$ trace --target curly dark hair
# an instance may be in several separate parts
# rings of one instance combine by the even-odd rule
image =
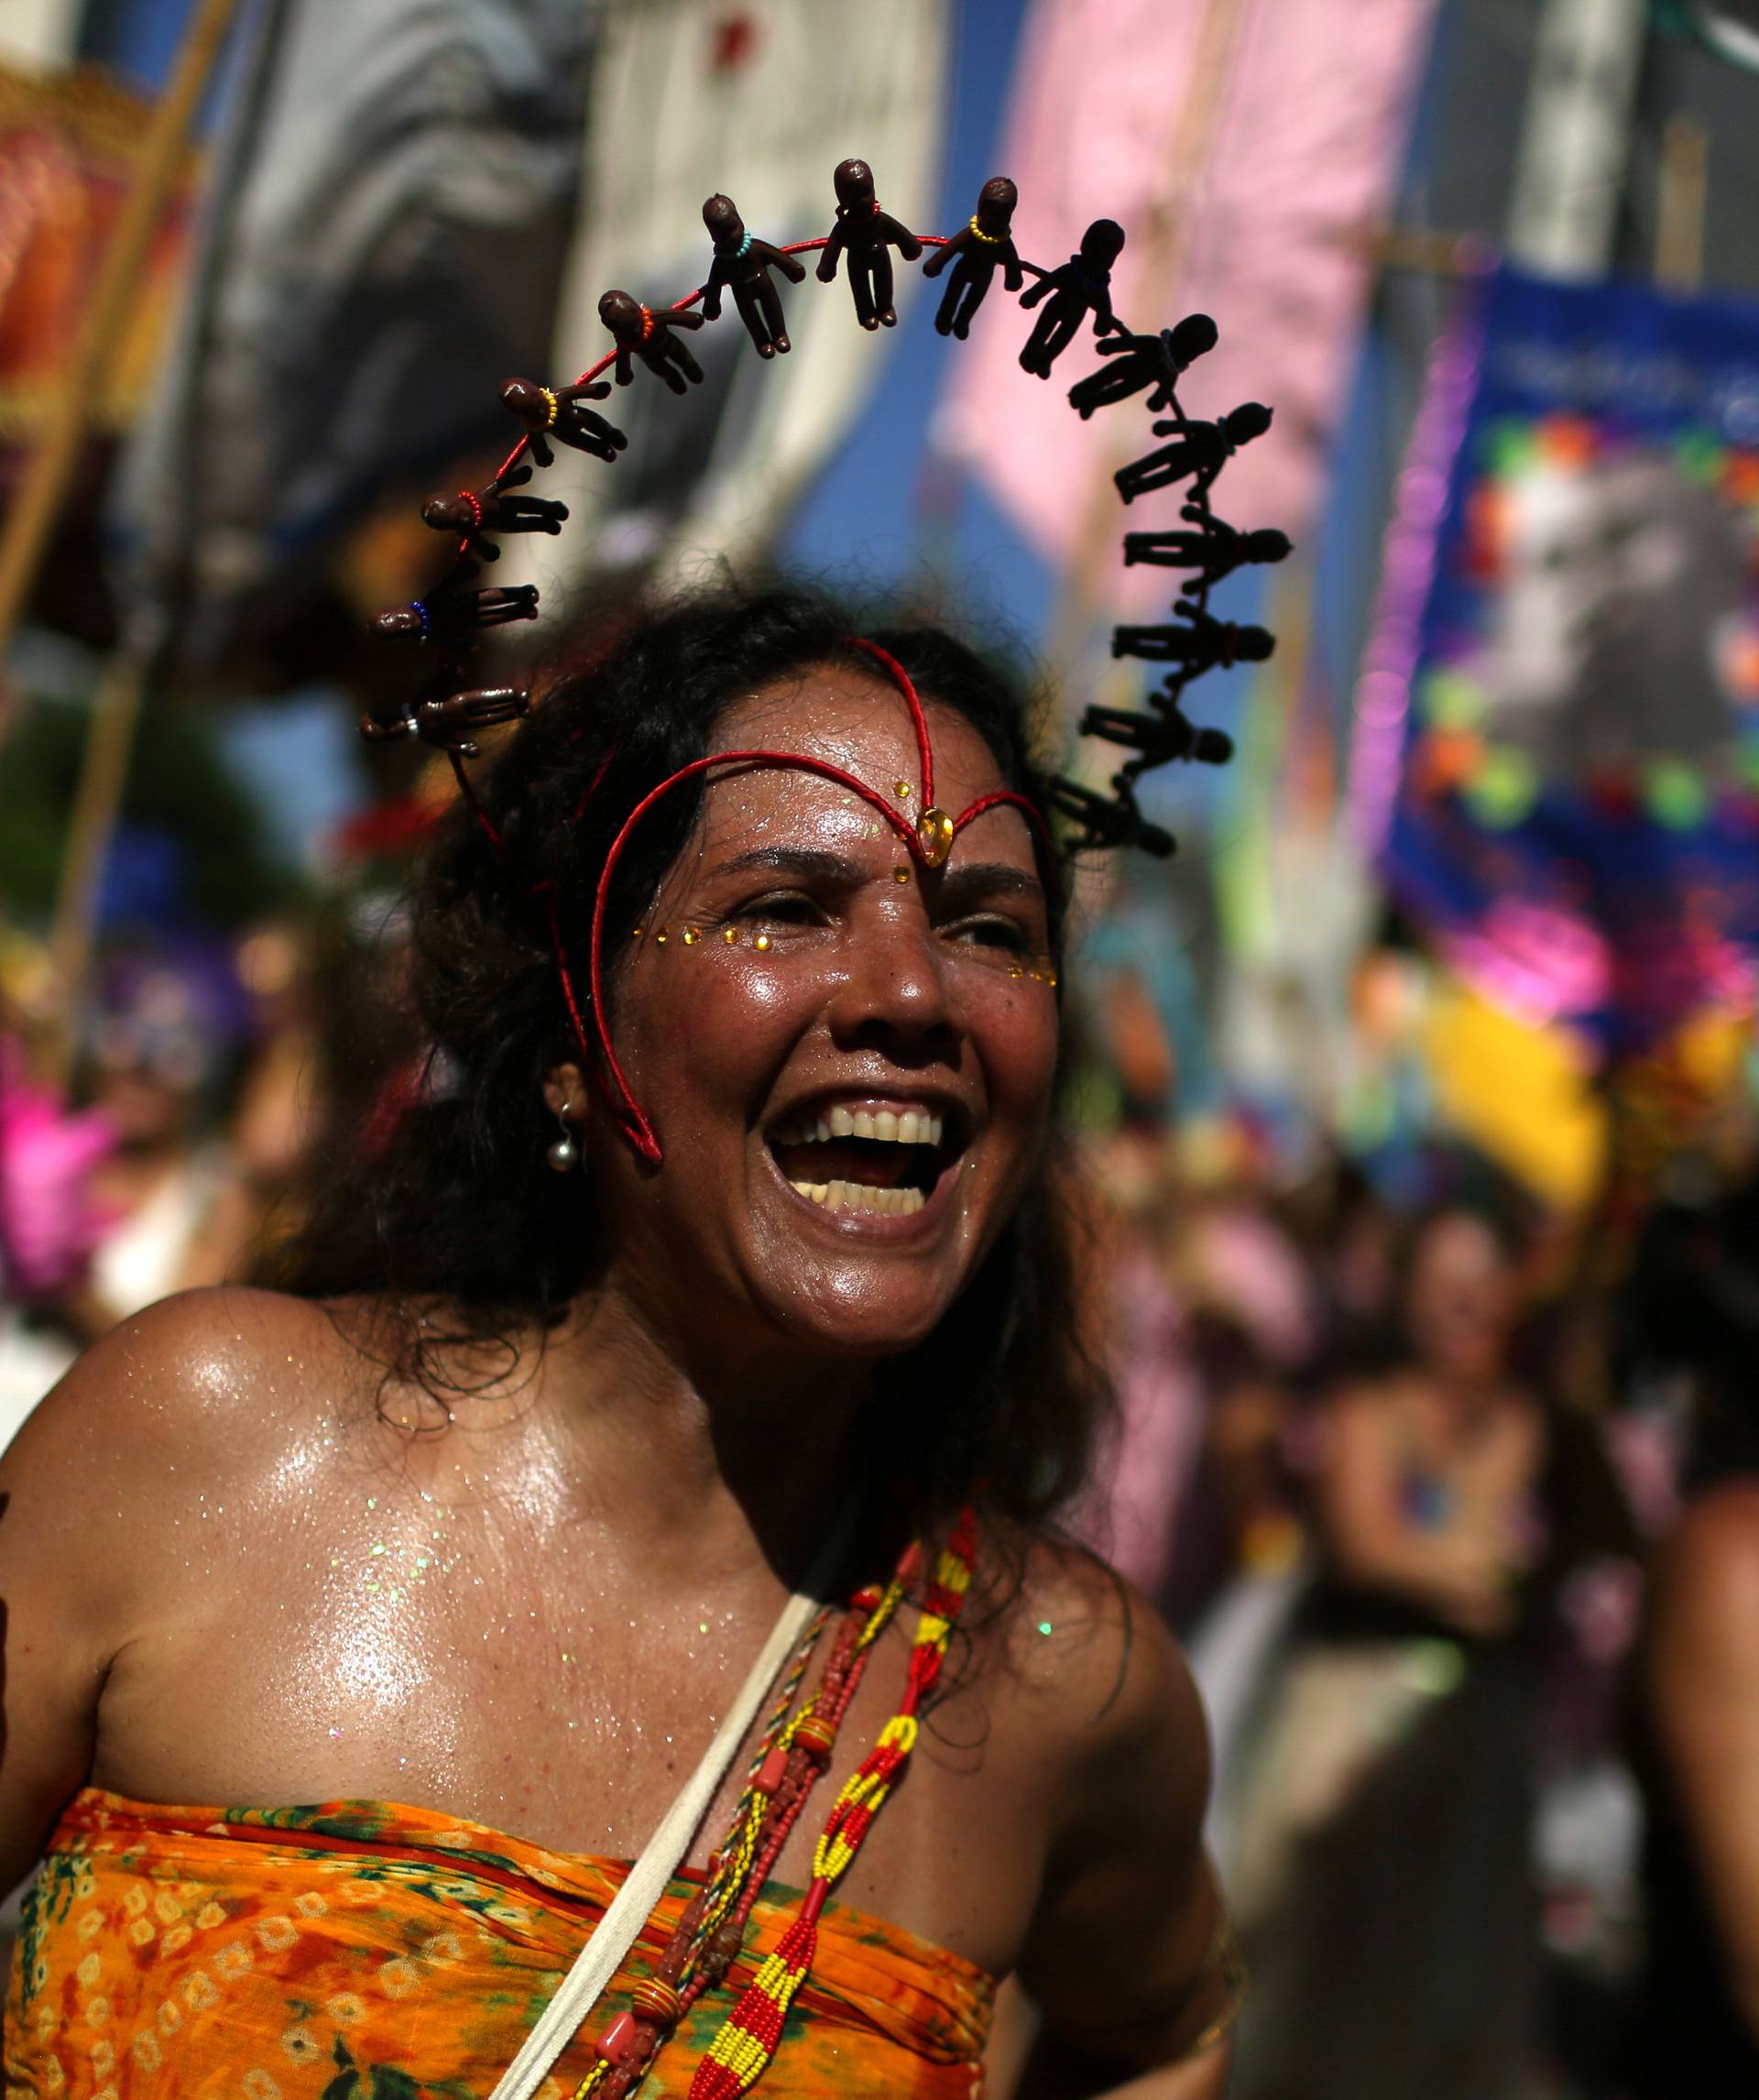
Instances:
[[[500,851],[462,804],[442,821],[410,900],[412,997],[427,1045],[427,1080],[379,1147],[338,1146],[316,1165],[312,1200],[300,1230],[278,1256],[273,1280],[300,1296],[371,1304],[372,1347],[390,1379],[411,1381],[449,1408],[472,1387],[461,1366],[512,1368],[588,1285],[587,1180],[548,1171],[544,1153],[554,1130],[541,1096],[545,1074],[577,1055],[539,886],[548,882],[575,981],[583,983],[594,891],[609,847],[630,810],[659,782],[713,749],[717,721],[733,700],[771,682],[828,662],[874,668],[848,638],[862,632],[896,657],[923,694],[964,716],[985,740],[1007,785],[1048,807],[1023,691],[991,662],[937,627],[874,627],[826,595],[797,589],[721,589],[641,615],[605,651],[555,673],[477,789]],[[1053,1128],[1025,1196],[966,1290],[922,1345],[876,1366],[875,1453],[911,1522],[932,1527],[967,1500],[1023,1538],[1043,1529],[1082,1483],[1111,1404],[1109,1383],[1084,1349],[1076,1311],[1076,1221],[1063,1143]],[[638,924],[692,829],[702,799],[698,779],[655,805],[621,856],[606,902],[607,953]],[[1061,855],[1035,838],[1059,979],[1070,880]]]

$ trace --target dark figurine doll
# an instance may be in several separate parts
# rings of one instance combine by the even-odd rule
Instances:
[[[452,689],[451,675],[442,673],[395,717],[388,719],[368,713],[359,718],[359,728],[366,740],[378,742],[413,735],[434,748],[456,752],[462,758],[478,756],[474,732],[523,717],[530,709],[530,695],[520,687]]]
[[[871,171],[865,160],[850,159],[840,163],[833,174],[837,202],[836,218],[815,271],[820,281],[829,283],[835,279],[839,256],[847,253],[849,280],[858,321],[865,330],[895,325],[897,317],[893,304],[893,277],[890,248],[895,245],[905,260],[915,260],[922,253],[922,244],[903,224],[878,207]]]
[[[1197,487],[1206,489],[1227,459],[1244,443],[1264,433],[1271,426],[1273,410],[1257,402],[1246,402],[1214,422],[1170,419],[1154,422],[1154,435],[1171,437],[1175,441],[1122,467],[1113,477],[1125,503],[1192,476]]]
[[[1195,360],[1214,347],[1218,337],[1215,323],[1206,314],[1192,314],[1171,328],[1152,335],[1117,334],[1100,341],[1098,354],[1113,361],[1076,382],[1067,398],[1085,421],[1097,408],[1129,398],[1148,387],[1153,389],[1145,406],[1158,413],[1171,405],[1176,381]]]
[[[770,275],[771,268],[779,268],[795,285],[804,280],[805,268],[784,251],[750,235],[731,199],[718,193],[705,202],[702,216],[714,242],[714,258],[700,312],[709,322],[720,318],[722,288],[732,290],[737,309],[760,357],[768,359],[790,350],[781,300]]]
[[[375,613],[368,621],[370,630],[381,638],[457,645],[476,630],[538,618],[539,590],[533,584],[507,587],[469,587],[481,571],[473,561],[461,563],[427,598]]]
[[[1217,584],[1242,564],[1281,563],[1292,550],[1288,535],[1272,527],[1243,531],[1213,516],[1207,519],[1200,506],[1186,503],[1181,513],[1192,529],[1126,533],[1123,542],[1125,565],[1149,564],[1196,571],[1196,580],[1207,585]]]
[[[1177,623],[1166,625],[1122,625],[1114,629],[1110,653],[1114,658],[1133,657],[1181,665],[1181,678],[1191,678],[1213,667],[1230,667],[1237,662],[1263,661],[1273,653],[1274,638],[1262,627],[1218,620],[1207,613],[1193,608]]]
[[[1110,300],[1110,271],[1125,244],[1123,229],[1109,218],[1093,221],[1083,235],[1079,250],[1065,264],[1042,276],[1022,297],[1022,306],[1030,310],[1049,298],[1019,356],[1022,368],[1048,379],[1054,361],[1071,343],[1090,312],[1096,335],[1115,326]]]
[[[643,306],[626,291],[615,289],[603,294],[598,304],[599,316],[613,336],[617,345],[615,376],[617,385],[628,385],[633,379],[632,359],[638,358],[676,394],[684,394],[689,384],[701,382],[704,374],[686,345],[674,333],[680,329],[694,331],[705,324],[702,312],[670,309],[659,312]]]
[[[550,439],[611,463],[628,443],[626,434],[584,404],[586,400],[606,399],[612,391],[607,382],[580,383],[552,389],[526,378],[507,379],[501,389],[501,402],[526,427],[530,453],[540,465],[547,468],[554,462]]]
[[[1081,828],[1074,846],[1083,849],[1104,849],[1133,846],[1157,858],[1168,858],[1174,852],[1174,841],[1169,833],[1144,817],[1127,783],[1114,780],[1112,795],[1105,796],[1062,775],[1052,779],[1048,798],[1054,810]]]
[[[950,260],[956,263],[935,315],[934,325],[939,334],[967,340],[972,320],[988,291],[998,266],[1002,269],[1005,290],[1019,293],[1024,281],[1019,256],[1011,235],[1011,217],[1017,202],[1017,187],[1009,178],[998,177],[986,181],[979,193],[976,211],[967,224],[931,254],[923,265],[924,278],[936,278]]]
[[[556,536],[569,514],[564,503],[513,492],[531,478],[532,468],[522,465],[475,492],[466,490],[432,496],[422,506],[422,519],[436,530],[458,534],[473,554],[488,561],[498,560],[500,549],[487,535],[492,532],[508,533],[542,532]]]
[[[1177,393],[1182,375],[1218,341],[1214,322],[1198,312],[1153,334],[1135,334],[1113,311],[1112,276],[1126,242],[1116,221],[1095,218],[1065,264],[1050,271],[1022,258],[1014,236],[1016,184],[1000,175],[984,182],[968,222],[935,246],[923,274],[939,279],[936,332],[964,341],[998,277],[1032,315],[1020,365],[1043,378],[1091,324],[1097,367],[1069,388],[1068,399],[1085,421],[1100,406],[1138,399],[1150,411],[1159,446],[1115,474],[1123,500],[1183,483],[1179,525],[1125,535],[1125,563],[1180,570],[1179,594],[1161,624],[1117,627],[1111,654],[1155,663],[1158,686],[1140,709],[1092,708],[1083,728],[1126,751],[1106,792],[1064,776],[1049,783],[1044,811],[1058,813],[1077,849],[1130,845],[1164,857],[1174,841],[1138,806],[1139,782],[1150,768],[1182,759],[1221,762],[1232,747],[1222,732],[1195,727],[1179,706],[1189,682],[1208,669],[1266,659],[1275,646],[1266,629],[1218,620],[1207,611],[1207,593],[1243,564],[1280,563],[1291,551],[1285,533],[1240,530],[1210,515],[1209,490],[1229,456],[1271,426],[1271,410],[1249,400],[1214,422],[1187,419]],[[479,563],[497,561],[501,532],[559,532],[567,507],[520,490],[563,444],[610,462],[628,446],[624,433],[588,406],[631,384],[638,360],[681,399],[705,377],[688,337],[723,312],[727,291],[762,361],[791,350],[778,272],[799,286],[805,268],[788,250],[753,237],[732,199],[717,191],[701,209],[714,249],[706,283],[675,305],[645,306],[624,289],[604,291],[597,307],[613,348],[574,385],[553,388],[519,377],[503,382],[501,401],[527,433],[507,467],[483,487],[428,498],[424,520],[458,539],[451,576],[422,599],[373,615],[374,631],[428,651],[432,676],[412,699],[361,722],[373,741],[410,736],[448,753],[466,800],[475,803],[464,765],[479,731],[525,714],[529,697],[516,687],[464,686],[470,652],[479,631],[538,618],[538,589],[483,587]],[[922,257],[925,242],[879,206],[870,165],[851,158],[836,167],[836,222],[821,243],[817,279],[832,284],[845,257],[858,319],[869,332],[894,324],[895,250],[908,262]],[[639,2068],[627,2063],[606,2084],[605,2100],[619,2100]],[[475,812],[497,856],[508,843],[481,805]],[[925,866],[936,866],[926,832],[918,840]],[[934,812],[949,837],[956,822]],[[558,933],[557,965],[569,984]]]
[[[1177,760],[1222,765],[1232,757],[1233,740],[1223,731],[1192,724],[1174,702],[1157,703],[1153,713],[1143,713],[1090,705],[1081,718],[1081,734],[1095,736],[1134,750],[1143,771]]]

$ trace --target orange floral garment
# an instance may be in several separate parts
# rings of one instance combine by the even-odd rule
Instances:
[[[67,1808],[26,1909],[6,2014],[5,2062],[7,2100],[485,2100],[621,1883],[626,1864],[557,1853],[425,1810],[363,1800],[274,1810],[152,1806],[88,1788]],[[983,1971],[874,1917],[832,1903],[822,1918],[817,1959],[759,2091],[763,2100],[967,2100],[979,2090],[993,1985]],[[747,1952],[718,1992],[706,1993],[654,2062],[640,2100],[681,2100],[713,2033],[792,1916],[792,1892],[772,1883],[754,1909]],[[698,1881],[682,1876],[672,1884],[602,2003],[543,2088],[543,2100],[566,2100],[592,2062],[592,2040],[651,1965]]]

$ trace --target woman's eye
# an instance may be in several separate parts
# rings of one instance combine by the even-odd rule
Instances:
[[[824,924],[825,916],[823,908],[812,898],[801,892],[781,892],[756,899],[743,906],[733,915],[740,921],[761,920],[787,924],[812,925]]]
[[[951,936],[966,944],[996,948],[1017,954],[1024,954],[1032,945],[1024,928],[1012,921],[1000,918],[984,918],[962,923],[949,929]]]

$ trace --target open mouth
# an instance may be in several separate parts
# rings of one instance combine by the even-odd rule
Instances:
[[[907,1216],[923,1209],[942,1176],[964,1149],[952,1118],[940,1110],[834,1104],[779,1122],[766,1133],[766,1141],[780,1169],[797,1193],[828,1210]]]

